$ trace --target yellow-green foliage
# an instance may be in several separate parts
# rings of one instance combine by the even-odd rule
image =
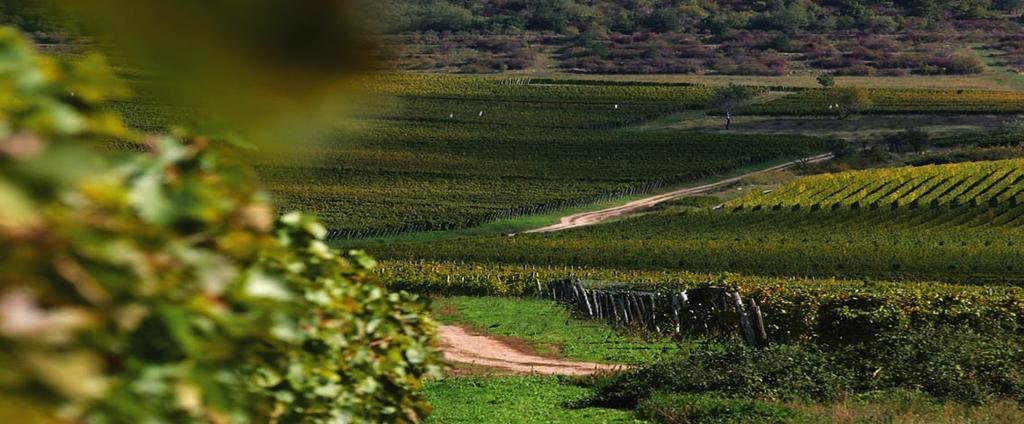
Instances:
[[[566,278],[571,271],[590,288],[647,290],[665,293],[709,287],[725,287],[757,300],[762,310],[770,339],[777,341],[793,340],[848,341],[870,337],[881,332],[929,325],[966,324],[981,332],[1024,334],[1024,289],[1013,287],[972,286],[926,282],[882,282],[858,280],[763,277],[731,274],[702,274],[678,271],[629,271],[599,268],[485,264],[469,263],[386,261],[377,272],[392,286],[424,293],[517,296],[535,296],[538,281],[545,289],[548,282]],[[687,326],[700,328],[709,322],[684,322]]]
[[[748,209],[785,208],[812,208],[827,209],[843,207],[852,208],[875,206],[896,207],[978,205],[997,206],[1007,204],[1015,208],[1024,197],[1024,160],[1008,160],[973,162],[915,167],[890,168],[817,175],[798,180],[770,192],[749,195],[726,204],[726,207]]]
[[[147,153],[107,157],[89,149],[103,141],[136,139],[115,116],[102,111],[101,103],[120,91],[96,58],[73,66],[37,56],[16,31],[0,28],[0,364],[0,417],[6,422],[55,419],[72,422],[413,422],[430,412],[419,393],[423,378],[438,371],[439,363],[432,347],[434,327],[412,296],[387,291],[370,271],[375,261],[359,252],[339,253],[323,243],[323,225],[297,212],[276,218],[264,194],[255,188],[252,172],[201,138],[152,137],[145,140]]]

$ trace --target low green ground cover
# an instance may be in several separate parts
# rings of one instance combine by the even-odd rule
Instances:
[[[557,377],[542,376],[514,377],[474,377],[450,378],[429,383],[426,388],[426,399],[435,408],[427,423],[461,423],[486,424],[531,423],[572,424],[583,423],[631,423],[638,422],[631,411],[597,407],[575,407],[572,403],[584,401],[592,393],[589,389],[572,384],[568,381]]]
[[[469,326],[488,334],[513,337],[529,342],[539,353],[584,361],[633,365],[647,363],[658,358],[669,357],[678,352],[680,347],[667,338],[634,334],[625,335],[600,322],[577,319],[564,305],[547,300],[483,297],[461,297],[434,298],[433,303],[434,316],[443,323]]]

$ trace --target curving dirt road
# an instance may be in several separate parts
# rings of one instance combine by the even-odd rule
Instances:
[[[789,162],[768,168],[734,177],[728,178],[712,183],[695,187],[686,188],[641,199],[619,206],[596,211],[578,213],[562,218],[559,223],[536,229],[525,231],[523,233],[533,233],[552,232],[594,224],[609,219],[640,211],[662,202],[681,197],[703,194],[726,185],[730,184],[752,175],[789,168],[800,163],[815,163],[828,160],[833,157],[833,153],[826,153]]]
[[[570,361],[546,358],[523,352],[496,338],[470,334],[463,327],[443,325],[438,329],[445,358],[451,362],[482,366],[515,373],[557,375],[586,375],[604,371],[622,370],[624,366]]]

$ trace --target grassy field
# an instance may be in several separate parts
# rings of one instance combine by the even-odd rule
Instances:
[[[675,406],[687,408],[692,422],[777,423],[976,423],[1011,424],[1024,421],[1024,410],[1010,401],[980,406],[938,401],[912,392],[886,392],[849,398],[833,403],[761,403],[708,396],[667,397]],[[552,423],[637,423],[650,422],[636,418],[632,411],[607,408],[574,406],[573,402],[585,401],[591,394],[590,390],[563,379],[539,377],[470,377],[432,382],[427,387],[427,399],[435,408],[428,423],[466,423],[495,424],[537,422]],[[763,413],[767,409],[773,414]]]
[[[430,383],[426,387],[427,400],[435,409],[427,422],[431,423],[456,423],[479,424],[531,423],[575,424],[580,423],[637,423],[644,422],[635,419],[632,411],[593,407],[575,407],[572,403],[585,400],[591,393],[588,389],[564,382],[556,377],[471,377],[441,380]]]
[[[641,334],[625,335],[599,322],[580,320],[562,305],[546,300],[497,298],[493,297],[452,297],[435,299],[433,305],[434,314],[442,323],[463,325],[488,334],[510,337],[527,342],[538,354],[590,362],[633,365],[651,362],[660,357],[669,356],[681,349],[676,343],[659,336],[645,336]]]

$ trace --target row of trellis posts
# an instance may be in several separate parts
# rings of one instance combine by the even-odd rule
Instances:
[[[535,279],[538,297],[547,297],[573,306],[586,316],[604,320],[615,327],[626,326],[641,327],[657,333],[667,333],[677,336],[688,334],[703,334],[709,336],[725,336],[739,332],[747,344],[759,348],[768,347],[768,339],[762,314],[754,298],[745,299],[737,292],[715,287],[700,288],[676,292],[585,288],[581,280],[570,274],[568,278],[551,282],[544,288],[539,279]]]

